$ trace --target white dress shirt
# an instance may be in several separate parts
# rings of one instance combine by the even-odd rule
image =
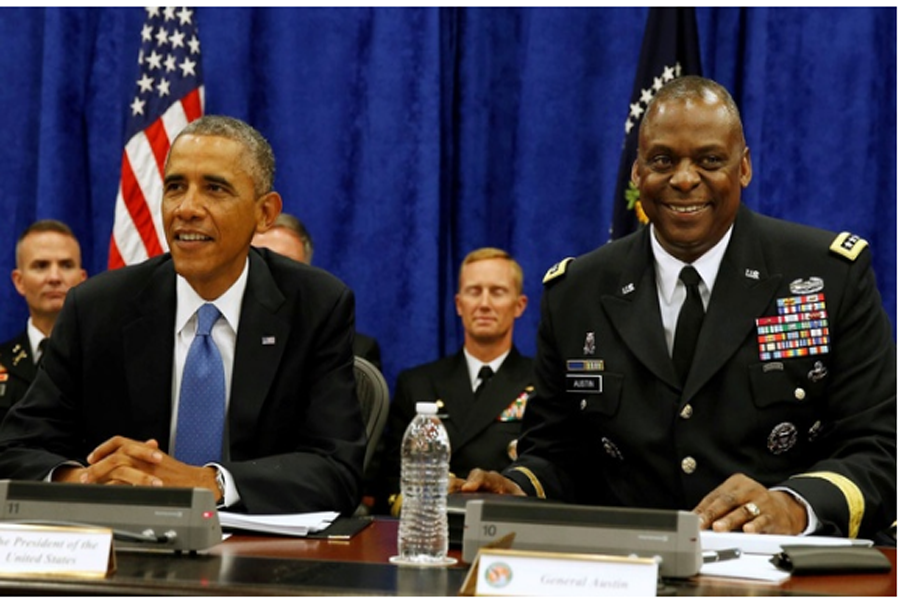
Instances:
[[[485,365],[490,366],[495,375],[511,350],[508,350],[490,362],[485,363],[471,355],[464,347],[464,353],[466,360],[471,385],[474,392],[480,384],[479,371]]]
[[[184,367],[189,350],[196,333],[198,317],[196,313],[201,306],[208,302],[216,306],[223,318],[218,319],[212,328],[211,335],[222,357],[225,381],[225,399],[227,415],[230,397],[237,332],[239,324],[242,300],[247,284],[249,268],[249,259],[247,259],[241,274],[232,286],[219,297],[211,301],[203,300],[183,277],[176,275],[176,295],[175,346],[173,354],[173,367],[172,390],[173,407],[170,428],[170,442],[169,455],[174,456],[176,450],[178,410],[180,403],[180,393]],[[223,475],[225,479],[223,505],[230,506],[238,502],[240,498],[230,473],[218,464],[210,463]],[[223,458],[228,459],[227,417]]]

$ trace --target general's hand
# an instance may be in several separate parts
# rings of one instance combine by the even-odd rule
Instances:
[[[448,486],[448,493],[455,493],[460,492],[462,487],[466,480],[461,478],[457,477],[451,473],[449,477]]]
[[[159,450],[158,444],[154,439],[143,442],[133,440],[120,436],[116,436],[101,444],[88,455],[87,461],[89,465],[78,474],[78,480],[82,483],[91,483],[180,487],[204,487],[211,490],[218,501],[220,495],[215,477],[217,472],[211,467],[200,467],[189,465],[175,459]]]
[[[466,479],[456,491],[463,492],[486,492],[522,496],[526,495],[516,483],[494,471],[486,471],[476,468],[471,471]]]
[[[752,479],[742,474],[735,474],[711,492],[693,509],[700,517],[700,524],[702,529],[710,528],[715,531],[723,531],[741,530],[747,533],[761,533],[795,535],[799,534],[805,530],[807,523],[807,515],[805,507],[790,494],[780,491],[771,491]]]

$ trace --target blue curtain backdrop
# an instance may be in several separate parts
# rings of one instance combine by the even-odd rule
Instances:
[[[515,9],[455,8],[253,9],[198,8],[208,113],[224,113],[250,121],[272,141],[278,161],[276,185],[285,198],[285,209],[306,221],[316,242],[315,264],[335,273],[357,292],[358,329],[379,339],[390,386],[400,370],[456,350],[463,340],[453,303],[458,264],[470,249],[489,244],[510,250],[523,264],[531,305],[516,326],[516,342],[525,354],[534,354],[541,276],[557,260],[585,252],[607,241],[623,128],[647,13],[642,8]],[[765,214],[864,236],[872,245],[885,306],[893,319],[896,306],[896,13],[894,8],[833,9],[698,8],[697,13],[705,74],[728,86],[742,109],[755,172],[744,201]],[[70,223],[82,241],[86,266],[92,275],[105,269],[143,10],[138,8],[0,8],[0,265],[0,340],[22,331],[28,312],[6,275],[14,268],[14,239],[35,218],[60,218]]]

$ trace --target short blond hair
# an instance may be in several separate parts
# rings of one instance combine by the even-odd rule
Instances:
[[[458,287],[461,285],[462,275],[462,271],[465,266],[472,263],[484,260],[493,259],[501,259],[509,261],[513,271],[513,278],[517,294],[521,294],[523,290],[523,270],[517,261],[507,252],[501,249],[492,247],[484,247],[472,251],[465,257],[460,267]]]

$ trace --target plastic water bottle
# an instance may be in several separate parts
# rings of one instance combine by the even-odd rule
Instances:
[[[401,484],[402,504],[398,538],[398,556],[393,558],[392,562],[425,566],[453,564],[456,560],[448,557],[448,525],[446,509],[449,475],[450,444],[447,432],[437,414],[436,403],[420,402],[415,405],[417,414],[406,429],[401,446]]]

